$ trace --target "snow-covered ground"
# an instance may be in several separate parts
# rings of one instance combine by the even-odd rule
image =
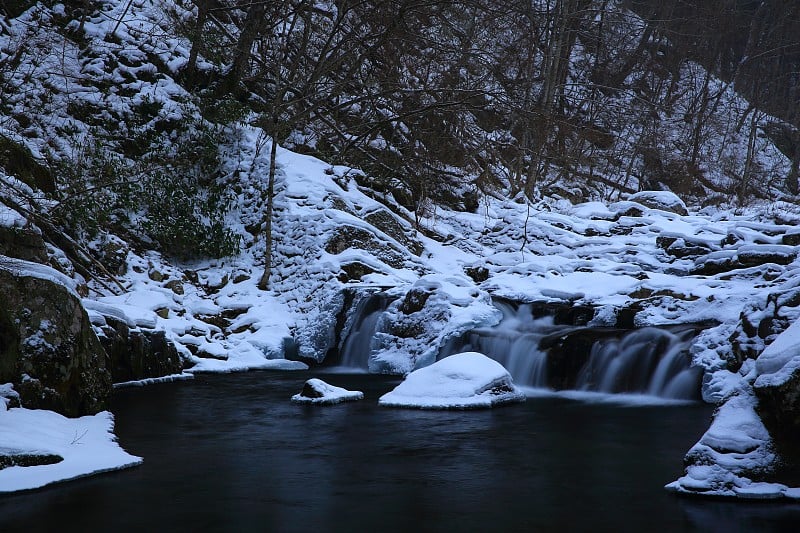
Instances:
[[[38,488],[58,482],[77,478],[92,474],[131,467],[141,463],[142,459],[129,454],[120,447],[113,432],[113,415],[106,411],[96,415],[70,419],[50,411],[19,408],[7,409],[4,401],[0,397],[0,455],[12,458],[22,456],[45,456],[56,463],[33,466],[10,466],[0,469],[0,493],[12,492]]]

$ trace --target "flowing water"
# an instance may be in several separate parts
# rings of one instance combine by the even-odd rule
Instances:
[[[377,293],[363,297],[358,303],[354,311],[353,324],[344,339],[340,351],[341,356],[340,365],[343,369],[367,372],[368,368],[368,361],[371,350],[371,342],[377,328],[378,321],[382,313],[386,310],[389,300],[385,293]]]
[[[694,334],[692,330],[673,332],[661,328],[647,327],[628,331],[558,325],[549,317],[534,318],[530,305],[523,304],[517,308],[501,303],[495,303],[503,313],[503,318],[497,326],[475,329],[447,343],[440,351],[439,358],[463,351],[478,351],[500,362],[510,373],[516,384],[526,387],[567,389],[602,393],[647,395],[676,400],[698,400],[702,373],[699,368],[690,368],[689,348]],[[587,333],[598,336],[592,343],[586,361],[575,368],[569,364],[553,364],[553,356],[543,346],[554,340],[576,334]],[[577,360],[581,354],[569,353],[565,356]],[[552,376],[555,367],[559,368],[560,375]]]
[[[120,445],[146,459],[141,467],[87,478],[30,493],[0,498],[0,531],[262,531],[273,532],[436,531],[774,531],[800,523],[800,511],[796,505],[686,499],[667,492],[662,487],[682,473],[682,456],[707,427],[712,408],[703,404],[637,407],[571,401],[561,398],[529,398],[527,402],[487,411],[419,411],[378,407],[377,398],[398,384],[400,378],[377,375],[254,372],[228,375],[200,375],[193,381],[118,390],[113,402]],[[363,401],[327,407],[297,406],[288,401],[312,375],[335,385],[366,392]]]

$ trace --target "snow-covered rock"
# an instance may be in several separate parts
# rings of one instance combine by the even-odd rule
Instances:
[[[776,457],[771,437],[755,410],[756,399],[748,389],[741,389],[718,408],[710,427],[697,443],[688,452],[685,459],[687,466],[685,475],[674,482],[667,485],[667,489],[677,492],[718,496],[736,496],[744,498],[772,498],[783,497],[787,487],[779,484],[755,483],[752,478],[770,473],[775,465]]]
[[[465,352],[447,357],[429,366],[413,371],[393,390],[383,395],[379,400],[380,405],[396,407],[407,407],[425,409],[460,409],[483,408],[507,403],[524,401],[525,395],[514,385],[509,373],[502,365],[482,354],[475,352]]]
[[[323,405],[330,405],[350,401],[360,400],[364,398],[363,392],[359,391],[352,391],[339,387],[331,385],[320,379],[313,378],[306,381],[301,392],[292,396],[292,402],[304,404]]]
[[[688,211],[686,205],[678,196],[671,192],[667,191],[642,191],[629,196],[628,200],[639,203],[652,209],[658,209],[675,213],[679,215],[687,215]]]
[[[756,369],[758,376],[755,382],[755,388],[782,385],[800,368],[800,320],[798,320],[776,338],[759,356],[756,361]]]

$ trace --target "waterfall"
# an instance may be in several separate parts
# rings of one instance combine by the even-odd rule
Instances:
[[[358,301],[352,316],[352,323],[341,344],[340,353],[340,366],[349,369],[356,369],[360,371],[368,371],[368,363],[371,350],[371,341],[376,331],[379,318],[388,306],[390,300],[385,293],[375,293],[363,297]]]
[[[698,394],[701,369],[690,368],[688,353],[693,336],[692,331],[686,331],[679,334],[655,327],[646,327],[624,333],[620,338],[598,340],[592,347],[589,359],[582,369],[576,382],[576,389],[612,393],[636,393],[678,399],[692,399]]]
[[[681,332],[655,327],[646,327],[633,330],[556,325],[552,316],[534,318],[531,305],[522,304],[517,308],[509,304],[495,302],[496,306],[503,312],[503,318],[497,326],[475,329],[446,343],[440,350],[439,358],[463,351],[479,351],[503,364],[518,385],[540,388],[577,390],[606,393],[641,394],[673,399],[692,400],[699,397],[702,369],[690,367],[689,351],[695,332],[693,328],[687,327]]]
[[[477,351],[495,359],[507,369],[517,384],[532,387],[547,387],[547,354],[538,348],[542,338],[564,326],[555,326],[552,317],[547,317],[534,319],[530,304],[523,304],[517,309],[507,303],[495,302],[495,306],[504,314],[498,326],[475,329],[456,339],[452,339],[440,350],[439,358],[465,351]]]

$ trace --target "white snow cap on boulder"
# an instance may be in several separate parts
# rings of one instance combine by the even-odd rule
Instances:
[[[508,371],[499,363],[480,353],[474,352],[464,352],[447,357],[429,366],[413,371],[392,391],[379,398],[379,405],[428,409],[461,409],[484,408],[507,403],[524,401],[525,396],[514,384]]]
[[[675,213],[679,215],[688,215],[688,210],[684,202],[678,196],[671,192],[667,191],[643,191],[632,194],[627,200],[636,202],[652,209],[657,209]]]
[[[292,402],[299,403],[321,405],[328,405],[335,404],[347,401],[361,400],[364,396],[363,392],[359,391],[352,391],[331,385],[322,380],[313,378],[306,381],[302,391],[291,398]]]
[[[755,383],[756,387],[780,386],[787,381],[800,366],[800,320],[797,320],[777,337],[759,356],[756,360],[756,369],[758,377]]]

